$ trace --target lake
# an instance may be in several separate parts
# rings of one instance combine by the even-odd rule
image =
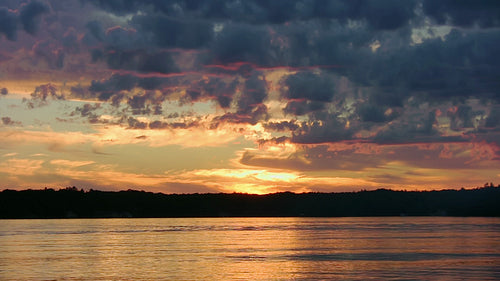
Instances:
[[[65,219],[43,220],[0,220],[0,280],[332,280],[500,280],[500,218],[406,217],[367,217],[363,218],[177,218],[143,219]]]

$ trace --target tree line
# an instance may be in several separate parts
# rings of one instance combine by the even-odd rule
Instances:
[[[3,190],[0,194],[0,219],[37,218],[98,218],[121,217],[287,217],[303,216],[314,217],[367,216],[500,216],[500,185],[486,184],[484,187],[472,189],[430,191],[398,191],[383,189],[368,191],[333,193],[299,193],[285,192],[263,195],[235,193],[181,194],[165,194],[131,190],[114,192],[93,190],[87,191],[73,187],[56,190],[47,188],[40,190]]]

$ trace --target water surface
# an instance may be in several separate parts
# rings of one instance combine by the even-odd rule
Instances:
[[[28,220],[0,220],[0,280],[247,280],[496,280],[500,280],[500,218],[400,217],[396,218],[381,217],[377,218],[230,218],[94,219]]]

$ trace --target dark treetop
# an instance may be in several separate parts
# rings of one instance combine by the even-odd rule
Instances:
[[[346,193],[307,193],[297,194],[289,192],[261,195],[254,195],[237,193],[227,194],[165,194],[131,190],[118,192],[86,191],[71,187],[57,191],[53,189],[16,191],[6,190],[0,192],[0,219],[19,218],[97,218],[120,217],[208,217],[231,216],[237,217],[270,216],[377,216],[431,216],[435,215],[462,216],[500,216],[500,185],[496,187],[490,183],[481,188],[471,189],[431,191],[395,191],[384,189]]]

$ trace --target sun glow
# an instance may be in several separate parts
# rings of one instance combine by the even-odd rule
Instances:
[[[262,180],[274,182],[290,182],[298,179],[300,176],[294,173],[280,172],[269,172],[264,170],[257,174],[255,177]]]
[[[214,177],[212,176],[227,178],[254,180],[277,182],[285,181],[288,182],[296,180],[301,176],[299,174],[292,172],[273,172],[266,170],[240,169],[214,169],[212,170],[203,170],[197,171],[193,174],[200,176],[207,176]]]

